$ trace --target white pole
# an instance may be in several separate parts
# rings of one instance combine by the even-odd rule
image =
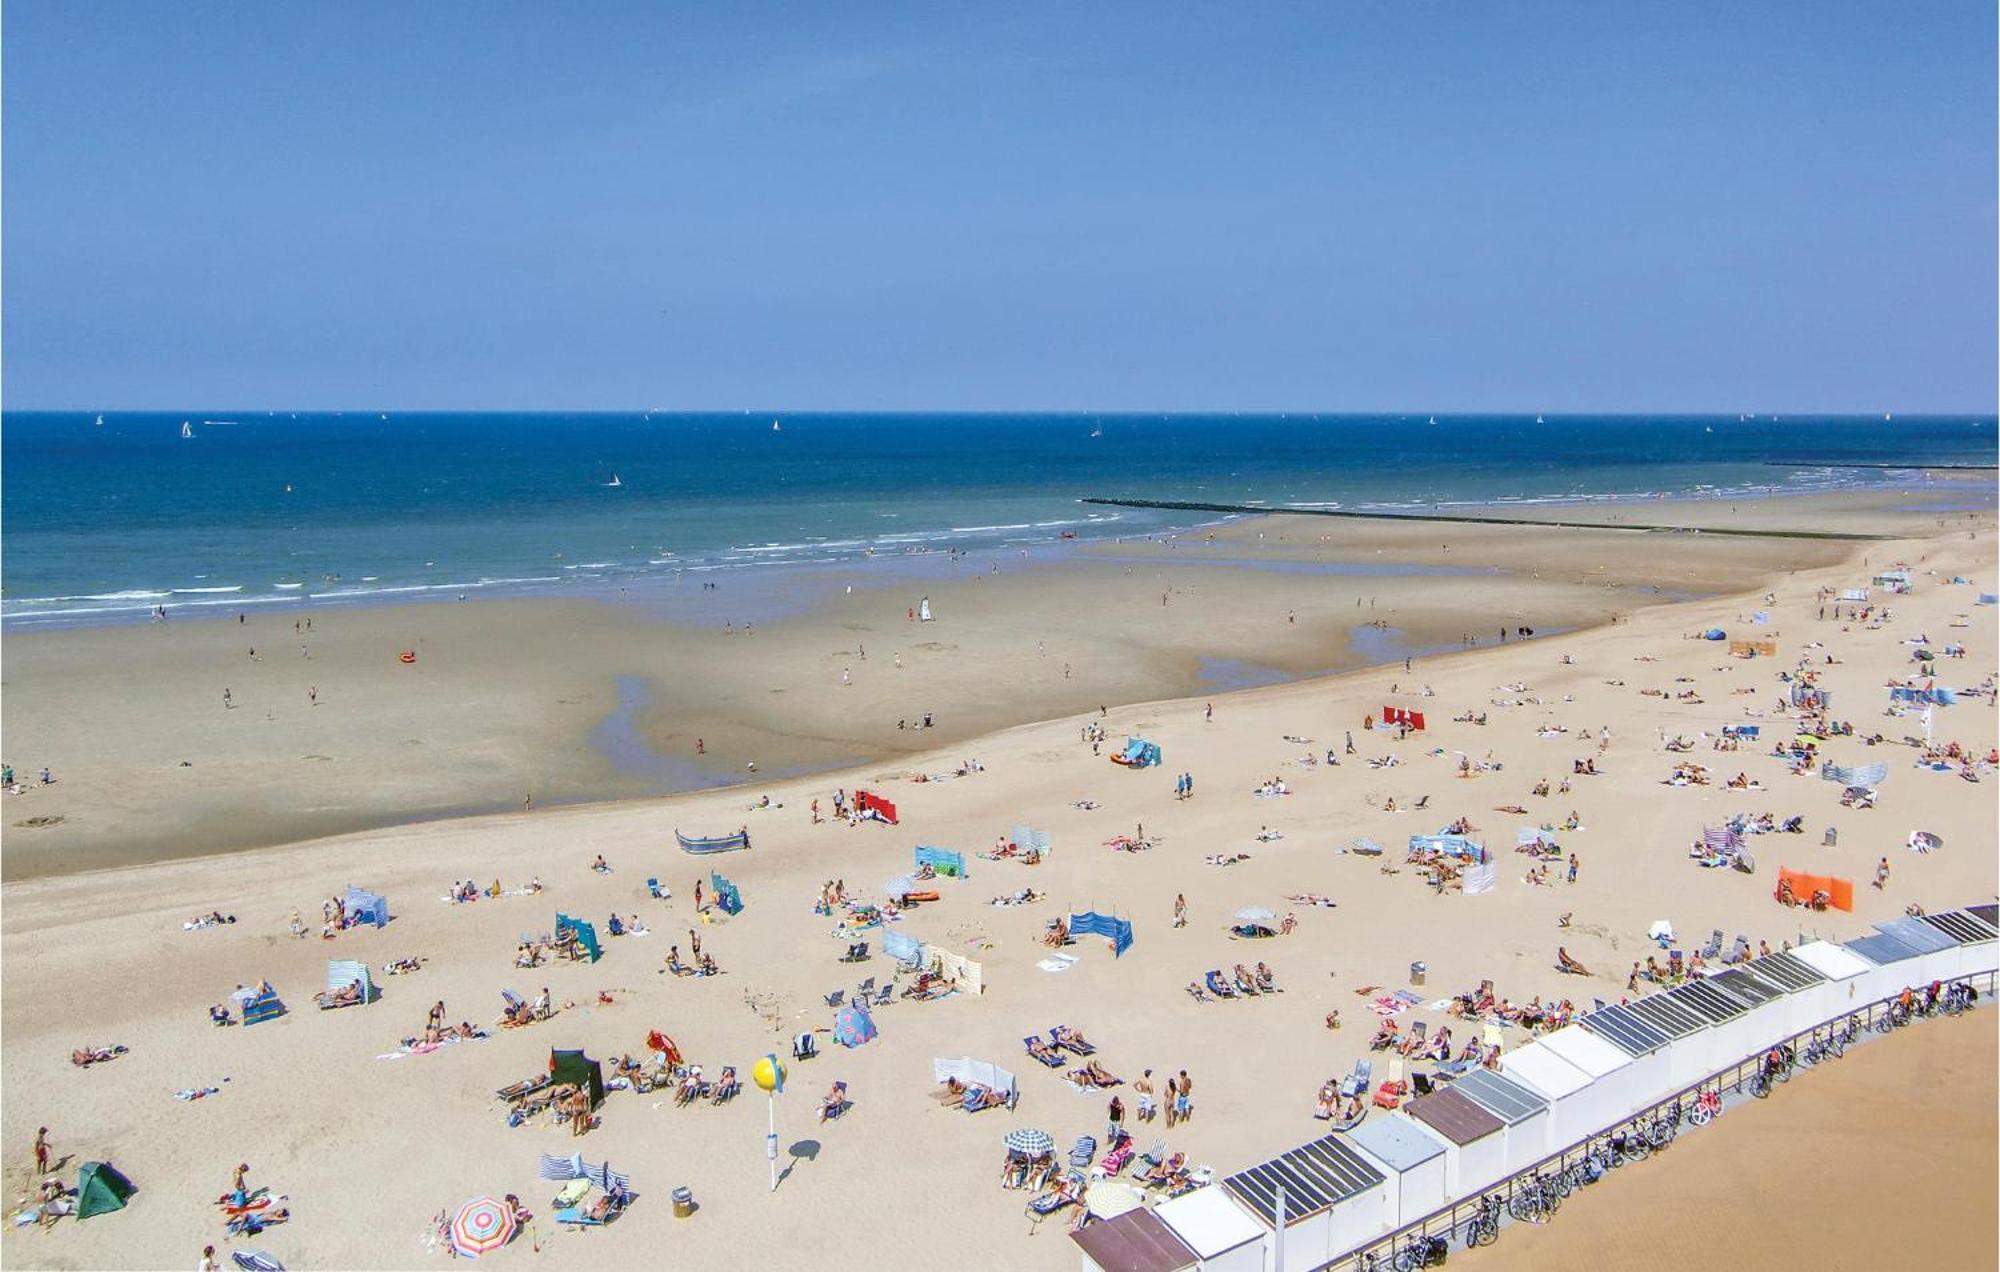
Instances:
[[[767,1158],[769,1165],[771,1191],[775,1191],[777,1184],[777,1136],[775,1128],[775,1094],[767,1094],[768,1123],[767,1144]]]
[[[1273,1255],[1273,1272],[1285,1272],[1285,1261],[1284,1257],[1286,1218],[1286,1199],[1284,1183],[1280,1182],[1276,1187]]]

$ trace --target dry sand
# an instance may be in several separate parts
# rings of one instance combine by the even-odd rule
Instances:
[[[769,783],[776,810],[750,812],[751,790],[408,825],[261,851],[7,884],[4,894],[4,1180],[19,1196],[33,1128],[48,1124],[59,1156],[114,1159],[143,1189],[121,1215],[3,1238],[6,1266],[161,1267],[226,1244],[212,1204],[236,1162],[291,1199],[294,1221],[253,1242],[297,1266],[425,1266],[443,1258],[424,1244],[433,1214],[480,1193],[520,1192],[539,1213],[540,1261],[565,1268],[666,1257],[700,1266],[809,1257],[819,1266],[1069,1267],[1076,1255],[1055,1224],[1032,1236],[1019,1195],[996,1188],[1000,1136],[1012,1126],[1103,1135],[1104,1094],[1079,1094],[1022,1056],[1020,1038],[1063,1020],[1086,1031],[1119,1076],[1187,1069],[1197,1079],[1197,1114],[1169,1143],[1226,1172],[1313,1137],[1312,1092],[1364,1052],[1371,1023],[1355,988],[1402,984],[1409,962],[1424,958],[1440,998],[1490,975],[1509,998],[1617,996],[1652,919],[1769,939],[1854,935],[1916,900],[1935,909],[1994,897],[1994,788],[1910,768],[1911,751],[1840,738],[1826,749],[1839,762],[1891,761],[1879,809],[1842,810],[1836,787],[1753,752],[1688,757],[1759,777],[1765,793],[1666,788],[1661,733],[1712,734],[1726,722],[1776,719],[1780,670],[1830,651],[1839,715],[1900,740],[1917,723],[1882,718],[1884,680],[1910,671],[1907,636],[1964,640],[1972,656],[1945,665],[1945,684],[1976,685],[1995,669],[1995,612],[1940,579],[1960,572],[1992,586],[1991,518],[1974,535],[1852,549],[1856,563],[1801,569],[1749,594],[1642,609],[1588,632],[1224,696],[1206,724],[1200,698],[1114,707],[1104,721],[1114,742],[1132,731],[1163,745],[1163,769],[1129,773],[1089,754],[1080,716],[1028,724],[857,771]],[[973,877],[901,921],[904,930],[983,960],[986,994],[882,1008],[877,1042],[798,1065],[779,1117],[789,1174],[774,1197],[765,1183],[761,1097],[684,1111],[658,1096],[611,1095],[602,1126],[579,1144],[552,1127],[506,1128],[492,1090],[545,1066],[550,1046],[638,1052],[648,1028],[663,1028],[713,1074],[831,1022],[820,995],[890,966],[839,964],[843,942],[810,903],[828,877],[871,895],[926,842],[974,853],[1022,821],[1052,831],[1056,850],[1042,867],[971,860]],[[1392,845],[1468,814],[1503,863],[1495,896],[1445,898],[1342,848],[1358,835]],[[609,1231],[552,1232],[536,1155],[579,1148],[632,1174],[644,1199]],[[452,1019],[494,1020],[501,987],[541,988],[577,1004],[550,1022],[424,1056],[382,1060],[440,998]],[[609,911],[643,915],[654,935],[610,940],[602,963],[514,972],[510,957],[520,933],[547,931],[558,908],[602,922]],[[1881,629],[1816,620],[1816,588],[1862,583],[1860,554],[1917,562],[1922,585]],[[1760,874],[1699,871],[1683,854],[1704,823],[1765,810],[1806,816],[1808,834],[1759,840]],[[680,981],[657,973],[669,941],[686,945],[692,885],[712,863],[743,887],[746,912],[701,929],[725,976]],[[971,1054],[1013,1067],[1023,1088],[1017,1112],[947,1113],[929,1100],[931,1057]],[[1806,915],[1771,902],[1772,867],[1791,863],[1865,879],[1883,854],[1895,869],[1886,891],[1859,887],[1855,914]],[[1120,960],[1091,938],[1061,975],[1036,969],[1044,920],[1092,904],[1133,919],[1137,944]],[[386,891],[398,917],[386,930],[294,941],[283,921],[351,882]],[[378,1005],[322,1014],[311,1006],[329,956],[384,961],[417,954],[431,961],[418,976],[389,978]],[[1583,862],[1576,885],[1530,888],[1509,848],[1519,825],[1560,819],[1574,807],[1586,828],[1561,837]],[[1180,988],[1207,968],[1263,958],[1289,992],[1255,1001],[1197,1004]],[[870,785],[900,804],[902,826],[808,825],[809,800]],[[251,1029],[212,1029],[205,1008],[260,976],[277,984],[293,1014]],[[1782,657],[1744,662],[1686,634],[1765,607]],[[1296,935],[1251,945],[1228,939],[1229,916],[1250,903],[1299,914]],[[1939,732],[1984,753],[1996,743],[1990,699],[1939,712]],[[1528,787],[1597,749],[1580,731],[1610,725],[1599,776],[1542,801]],[[989,700],[1023,697],[1032,647],[1009,663],[960,660]],[[439,900],[454,878],[520,883],[537,874],[544,894],[455,907]],[[749,824],[753,850],[699,862],[672,847],[673,829],[710,834]],[[1399,743],[1358,727],[1387,700],[1427,710],[1431,731]],[[855,1107],[831,1127],[812,1125],[815,1098],[837,1077],[850,1083]],[[88,1072],[70,1067],[70,1048],[117,1043],[132,1053]],[[1339,749],[1349,728],[1361,753],[1335,768],[1297,766],[1302,753]],[[1132,856],[1101,845],[1140,822],[1161,846]],[[906,780],[971,755],[986,771],[934,784]],[[1600,975],[1565,979],[1550,966],[1559,939]],[[674,1221],[666,1194],[685,1183],[703,1204],[696,1219]],[[182,920],[215,907],[238,915],[234,926],[183,933]],[[1943,834],[1945,850],[1922,857],[1901,846],[1916,826]],[[1504,760],[1504,771],[1458,779],[1459,754]],[[1030,884],[1050,899],[1012,910],[987,901]],[[1297,794],[1257,800],[1250,788],[1281,773]],[[1333,911],[1287,905],[1307,889],[1338,898]],[[937,640],[977,640],[951,609]],[[657,873],[677,896],[649,902],[643,881]],[[1175,893],[1189,896],[1189,927],[1168,924]],[[1171,798],[1180,771],[1196,775],[1196,799]],[[209,1084],[221,1094],[184,1104],[172,1092]],[[1694,687],[1703,704],[1640,696]],[[527,1236],[498,1261],[536,1260]],[[1220,869],[1203,858],[1234,851],[1252,859]],[[1320,1017],[1338,1006],[1350,1024],[1330,1034]],[[1468,708],[1489,713],[1485,727],[1451,721]],[[600,852],[617,868],[607,877],[585,867]],[[40,794],[7,801],[14,821]],[[1326,618],[1354,595],[1339,583]]]

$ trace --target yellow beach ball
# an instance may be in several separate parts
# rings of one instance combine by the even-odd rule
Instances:
[[[755,1062],[751,1069],[751,1076],[756,1086],[767,1093],[781,1090],[787,1073],[784,1065],[773,1055],[767,1055]]]

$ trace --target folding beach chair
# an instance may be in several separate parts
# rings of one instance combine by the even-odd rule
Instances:
[[[845,998],[846,991],[842,988],[824,996],[827,1007],[839,1008]]]
[[[654,899],[668,899],[668,895],[661,887],[656,877],[650,877],[646,881],[649,895]]]
[[[882,984],[873,1002],[875,1006],[886,1005],[892,1001],[895,988],[893,984]]]
[[[1701,948],[1699,952],[1704,961],[1713,961],[1719,956],[1724,938],[1721,929],[1714,929],[1708,942]]]

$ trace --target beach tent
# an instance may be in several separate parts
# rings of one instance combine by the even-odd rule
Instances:
[[[1869,598],[1869,591],[1864,588],[1849,588],[1842,591],[1838,599],[1843,602],[1866,602]]]
[[[1980,593],[1977,598],[1976,603],[1980,605],[2000,605],[2000,594],[1990,593]]]
[[[932,944],[925,947],[931,970],[954,984],[963,991],[975,996],[983,994],[983,966],[978,962],[937,945]]]
[[[1193,1250],[1151,1211],[1141,1207],[1104,1222],[1093,1222],[1071,1232],[1069,1237],[1082,1250],[1082,1272],[1179,1272],[1198,1267],[1199,1261]]]
[[[1385,1203],[1385,1223],[1391,1230],[1416,1220],[1442,1207],[1445,1202],[1445,1143],[1420,1123],[1400,1115],[1371,1118],[1345,1134],[1349,1143],[1382,1168],[1389,1181]]]
[[[1816,892],[1825,892],[1829,899],[1828,904],[1834,909],[1850,913],[1853,908],[1853,884],[1851,880],[1830,876],[1819,876],[1781,866],[1778,873],[1778,881],[1773,896],[1780,896],[1780,890],[1788,888],[1791,896],[1798,903],[1809,903]]]
[[[975,1086],[1012,1095],[1016,1088],[1015,1076],[1011,1072],[991,1063],[977,1060],[969,1057],[933,1059],[934,1080],[941,1085],[954,1078],[966,1086]]]
[[[900,963],[911,966],[921,966],[924,962],[924,948],[922,943],[912,935],[895,929],[884,929],[881,938],[882,952]]]
[[[593,925],[586,921],[576,919],[558,912],[555,923],[555,935],[560,942],[567,934],[573,934],[591,962],[597,961],[603,954]]]
[[[1266,1265],[1270,1272],[1300,1272],[1318,1268],[1387,1230],[1391,1190],[1387,1174],[1338,1136],[1329,1135],[1222,1179],[1221,1186],[1271,1234],[1283,1229],[1283,1265],[1274,1258]],[[1275,1255],[1277,1241],[1265,1242]],[[1279,1213],[1279,1192],[1283,1190],[1283,1209]]]
[[[616,1186],[630,1192],[630,1177],[612,1170],[607,1163],[589,1163],[578,1153],[564,1158],[545,1153],[540,1156],[537,1175],[541,1180],[560,1183],[580,1179],[586,1180],[605,1192],[611,1192]]]
[[[1590,1093],[1593,1083],[1589,1075],[1536,1042],[1506,1052],[1501,1059],[1502,1072],[1515,1083],[1534,1092],[1547,1101],[1550,1151],[1566,1148],[1599,1132],[1603,1127],[1628,1115],[1629,1109],[1614,1109],[1605,1121],[1598,1121]]]
[[[351,985],[359,985],[363,1004],[372,1003],[379,995],[379,989],[373,984],[368,964],[357,960],[329,960],[327,972],[327,991],[332,992],[339,991]]]
[[[593,1109],[603,1102],[605,1090],[599,1062],[588,1057],[584,1051],[552,1049],[550,1057],[550,1072],[555,1083],[575,1085],[589,1090]]]
[[[750,840],[746,829],[728,835],[712,837],[689,837],[676,830],[675,837],[678,844],[683,850],[693,854],[702,855],[750,848]]]
[[[1123,750],[1110,756],[1113,762],[1132,768],[1144,768],[1160,764],[1162,760],[1161,749],[1155,744],[1137,737],[1128,739]]]
[[[898,813],[893,803],[868,791],[857,790],[855,796],[855,808],[865,816],[872,815],[876,818],[890,825],[898,824]]]
[[[1404,1106],[1404,1111],[1438,1134],[1446,1144],[1445,1167],[1447,1194],[1452,1197],[1466,1197],[1499,1180],[1506,1172],[1506,1151],[1505,1124],[1489,1110],[1455,1089],[1455,1084],[1416,1098]]]
[[[75,1215],[80,1220],[122,1209],[131,1195],[136,1191],[131,1181],[109,1163],[93,1161],[84,1163],[80,1170],[76,1190]]]
[[[1728,638],[1725,630],[1720,628],[1709,628],[1702,635],[1702,639],[1710,641],[1722,641]]]
[[[725,914],[734,915],[740,913],[744,907],[740,891],[735,884],[715,871],[711,871],[711,885],[714,896],[714,902]]]
[[[1093,934],[1110,938],[1115,957],[1121,957],[1124,952],[1131,947],[1133,940],[1133,928],[1129,921],[1092,911],[1071,915],[1069,921],[1071,938]]]
[[[1463,835],[1447,833],[1432,835],[1416,834],[1409,836],[1408,851],[1413,854],[1423,850],[1435,850],[1470,862],[1484,862],[1487,858],[1484,845]]]
[[[1009,831],[1009,840],[1021,850],[1035,849],[1046,860],[1052,846],[1050,832],[1034,829],[1025,825],[1016,825]]]
[[[878,1035],[878,1029],[866,1008],[858,1000],[842,1006],[836,1014],[833,1029],[834,1042],[850,1048],[864,1045]]]
[[[383,895],[350,885],[345,891],[345,911],[357,921],[369,923],[379,928],[385,926],[390,920],[389,905]]]
[[[1878,573],[1870,580],[1873,586],[1881,587],[1898,594],[1907,594],[1913,589],[1913,577],[1910,571],[1898,569]]]
[[[1547,1096],[1491,1070],[1476,1068],[1455,1081],[1450,1088],[1466,1096],[1497,1117],[1506,1125],[1504,1131],[1506,1170],[1511,1173],[1527,1169],[1540,1161],[1560,1145],[1551,1143],[1551,1107]]]
[[[262,982],[255,988],[240,988],[233,992],[232,998],[237,1002],[243,1024],[247,1026],[275,1019],[285,1014],[286,1009],[276,992],[268,982]]]
[[[1621,1008],[1607,1008],[1590,1016],[1606,1016],[1591,1027],[1588,1019],[1541,1036],[1535,1043],[1571,1064],[1591,1078],[1586,1119],[1596,1126],[1611,1125],[1669,1090],[1668,1064],[1670,1043],[1659,1032]]]
[[[915,864],[920,868],[928,863],[937,875],[964,879],[968,874],[963,856],[960,852],[919,844],[914,851]]]
[[[1152,1212],[1196,1254],[1198,1267],[1207,1272],[1265,1272],[1267,1231],[1224,1188],[1200,1188],[1160,1204]]]

